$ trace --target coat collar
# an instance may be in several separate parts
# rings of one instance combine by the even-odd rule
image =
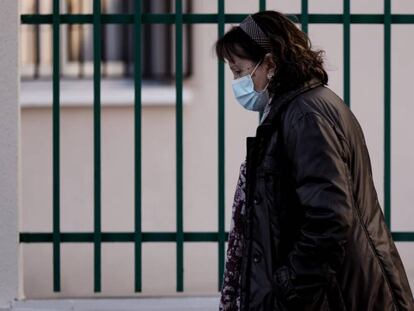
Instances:
[[[279,95],[274,95],[274,96],[269,104],[270,106],[270,111],[261,124],[257,127],[256,136],[262,135],[262,132],[266,132],[271,129],[274,123],[273,122],[281,108],[283,106],[288,103],[294,98],[300,94],[306,91],[321,85],[324,85],[320,79],[313,77],[297,88],[284,93]]]

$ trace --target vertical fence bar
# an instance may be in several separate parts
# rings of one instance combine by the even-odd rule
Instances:
[[[390,153],[391,145],[391,0],[384,0],[384,211],[386,224],[391,229],[391,157]]]
[[[266,0],[259,0],[259,11],[262,11],[266,10]]]
[[[218,282],[218,290],[221,290],[223,274],[224,273],[225,255],[225,114],[224,91],[225,76],[224,69],[224,62],[220,60],[218,62],[218,265],[219,269]],[[225,5],[224,0],[218,0],[218,36],[221,37],[224,35],[225,18]]]
[[[100,108],[101,74],[101,0],[94,0],[93,5],[93,45],[94,57],[93,61],[94,67],[94,119],[94,292],[101,292],[101,114]]]
[[[176,285],[178,293],[183,291],[183,243],[184,239],[183,228],[183,144],[182,140],[183,132],[182,101],[183,70],[182,67],[183,60],[182,59],[182,21],[183,23],[182,14],[182,0],[175,0],[175,38],[176,44],[175,48],[176,54],[175,56],[176,60],[176,138],[176,202],[176,210],[176,256],[177,264],[176,268],[177,276],[177,283]]]
[[[263,11],[266,10],[266,0],[259,0],[259,11]],[[263,114],[263,113],[261,110],[259,113],[259,123],[262,118]]]
[[[308,10],[308,0],[302,0],[301,3],[301,23],[302,31],[306,33],[308,33],[308,25],[309,21]]]
[[[343,3],[343,47],[344,67],[343,69],[344,71],[343,81],[344,85],[344,101],[350,108],[350,0],[344,0]]]
[[[135,246],[135,292],[142,292],[142,283],[141,279],[142,271],[142,243],[141,210],[141,193],[142,189],[141,176],[141,11],[141,0],[135,0],[134,7],[134,54],[134,94],[135,98],[134,100],[135,104],[134,109],[134,139],[135,153],[134,157],[135,171],[135,181],[134,185],[135,201],[135,229],[134,236]]]
[[[52,110],[53,126],[53,207],[53,288],[54,292],[60,292],[60,4],[59,0],[53,0],[53,41],[52,45],[53,51],[53,105]]]

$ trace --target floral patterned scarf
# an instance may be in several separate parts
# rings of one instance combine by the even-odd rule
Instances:
[[[232,211],[232,216],[228,241],[227,255],[226,260],[223,281],[219,306],[219,311],[240,311],[240,285],[241,277],[240,273],[242,254],[244,239],[242,221],[242,216],[245,212],[246,168],[246,161],[243,161],[240,167],[240,171],[233,202]],[[268,103],[265,107],[260,123],[262,123],[270,111],[273,94],[270,98]]]
[[[236,311],[240,310],[240,272],[242,255],[243,241],[244,240],[242,222],[242,216],[245,210],[245,195],[246,173],[246,163],[245,161],[241,164],[239,177],[234,197],[232,209],[232,216],[228,241],[227,255],[226,259],[223,282],[219,307],[219,311]]]

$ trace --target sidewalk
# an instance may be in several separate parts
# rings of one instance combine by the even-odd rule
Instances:
[[[194,297],[160,298],[128,298],[108,299],[104,298],[100,299],[61,299],[39,300],[33,300],[17,301],[13,303],[11,309],[0,309],[0,311],[76,311],[165,311],[218,311],[218,306],[219,296],[213,296],[209,297]]]

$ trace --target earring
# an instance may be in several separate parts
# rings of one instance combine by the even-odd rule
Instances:
[[[267,79],[270,80],[274,75],[274,73],[270,73],[270,71],[267,75]]]

